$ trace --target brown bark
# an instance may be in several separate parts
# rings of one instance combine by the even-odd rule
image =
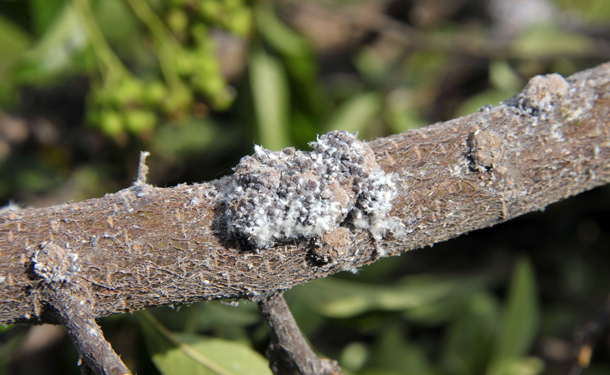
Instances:
[[[259,308],[271,328],[271,340],[267,354],[273,374],[282,375],[343,375],[336,362],[326,359],[319,359],[310,347],[298,327],[282,294],[274,294],[259,303]]]
[[[0,323],[23,323],[62,322],[62,304],[50,297],[56,291],[67,291],[76,286],[85,294],[91,316],[100,317],[159,305],[191,303],[202,300],[247,298],[260,301],[276,292],[347,269],[352,269],[375,261],[379,256],[394,255],[441,241],[522,215],[610,181],[609,102],[610,64],[606,64],[564,79],[557,75],[535,77],[518,97],[475,114],[370,142],[378,163],[385,171],[397,174],[398,195],[394,200],[392,214],[404,223],[406,235],[389,235],[377,242],[367,231],[352,231],[349,244],[331,245],[314,248],[310,241],[295,241],[256,251],[244,244],[227,237],[222,203],[217,197],[229,178],[193,185],[181,185],[171,188],[155,188],[140,181],[129,188],[101,198],[57,206],[0,213]]]

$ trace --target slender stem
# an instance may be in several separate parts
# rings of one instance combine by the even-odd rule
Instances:
[[[297,325],[282,294],[278,293],[259,303],[259,308],[271,328],[271,340],[268,351],[270,366],[275,375],[338,375],[343,373],[335,362],[328,359],[319,359],[308,344]]]
[[[82,19],[83,23],[92,46],[99,60],[100,70],[104,75],[107,69],[108,81],[110,86],[129,73],[120,60],[112,50],[99,27],[90,7],[89,0],[73,0],[72,2],[75,10]]]
[[[173,59],[177,51],[180,47],[166,28],[161,20],[157,16],[145,0],[127,0],[136,15],[148,28],[151,32],[160,52],[158,55],[161,69],[164,76],[170,86],[176,87],[180,84],[178,74],[176,71]]]
[[[123,375],[131,373],[119,356],[112,348],[109,342],[105,340],[102,330],[96,322],[92,311],[88,307],[90,304],[83,295],[69,288],[57,289],[53,304],[59,313],[60,319],[80,355],[80,364],[86,368],[88,368],[96,374],[111,375]]]

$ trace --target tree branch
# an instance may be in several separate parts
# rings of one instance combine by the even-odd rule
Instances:
[[[72,276],[80,271],[76,265],[77,255],[71,254],[63,248],[52,243],[44,243],[30,255],[30,260],[25,264],[28,277],[36,283],[36,289],[32,291],[41,305],[35,306],[38,315],[45,308],[65,327],[68,334],[74,343],[80,355],[80,362],[88,372],[92,371],[96,374],[115,375],[123,375],[131,373],[120,358],[105,339],[100,327],[96,323],[92,307],[89,285],[83,279]]]
[[[296,323],[282,294],[278,293],[270,296],[259,303],[259,308],[271,328],[271,340],[267,354],[270,362],[270,367],[275,375],[341,375],[342,371],[335,362],[328,359],[319,359],[307,343]]]
[[[168,304],[186,304],[204,300],[244,298],[260,301],[275,293],[343,270],[356,268],[375,261],[381,256],[397,255],[410,249],[419,248],[522,215],[610,181],[609,95],[610,65],[605,64],[577,74],[566,80],[557,75],[533,78],[520,95],[500,105],[483,109],[479,113],[368,143],[380,168],[387,173],[395,173],[397,196],[392,202],[391,214],[404,224],[404,234],[377,238],[369,232],[347,225],[340,228],[349,240],[315,241],[297,238],[257,250],[228,234],[223,194],[232,177],[201,184],[156,188],[141,181],[133,186],[102,198],[51,207],[0,212],[0,323],[66,323],[57,312],[65,308],[49,291],[60,285],[79,288],[87,297],[92,318]],[[53,262],[41,261],[41,253]]]

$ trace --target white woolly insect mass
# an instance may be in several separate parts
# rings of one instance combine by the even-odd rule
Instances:
[[[57,283],[70,282],[73,274],[80,271],[80,267],[78,263],[78,254],[69,252],[69,246],[61,247],[52,243],[43,242],[38,249],[30,254],[30,258],[34,265],[34,272],[41,277],[48,283]]]
[[[235,174],[225,193],[227,207],[226,216],[229,233],[243,238],[258,249],[273,246],[276,242],[300,238],[313,239],[337,228],[343,223],[351,223],[354,229],[368,229],[375,239],[379,239],[389,231],[401,227],[397,219],[389,217],[392,199],[396,196],[395,175],[385,173],[376,162],[374,154],[370,147],[349,133],[336,131],[319,137],[317,141],[310,144],[315,149],[311,152],[298,151],[291,147],[280,151],[270,151],[256,145],[254,155],[244,157],[235,168]]]

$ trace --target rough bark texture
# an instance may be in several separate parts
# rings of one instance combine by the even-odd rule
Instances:
[[[53,299],[55,308],[57,309],[62,323],[81,357],[79,363],[86,369],[91,371],[96,374],[119,375],[131,374],[120,358],[105,339],[102,331],[92,315],[91,310],[82,305],[88,301],[77,290],[69,289],[57,293]]]
[[[271,328],[271,340],[267,354],[273,374],[280,375],[343,375],[336,362],[326,359],[319,359],[310,347],[298,327],[282,294],[275,294],[259,303],[259,308]]]
[[[386,173],[396,173],[397,196],[393,201],[392,215],[405,225],[405,235],[388,235],[378,242],[368,231],[345,227],[350,241],[327,241],[321,245],[306,241],[292,241],[256,251],[246,244],[228,237],[221,194],[230,177],[206,183],[165,188],[155,188],[140,181],[132,187],[101,198],[51,207],[0,212],[0,323],[64,323],[58,310],[66,308],[52,298],[50,290],[68,291],[76,286],[84,292],[91,317],[99,317],[166,304],[180,304],[212,299],[247,298],[260,301],[276,292],[347,269],[351,269],[373,262],[380,256],[396,255],[513,218],[610,181],[609,104],[610,65],[606,64],[570,77],[567,81],[557,75],[533,78],[520,95],[505,103],[462,118],[370,142],[377,162]]]

